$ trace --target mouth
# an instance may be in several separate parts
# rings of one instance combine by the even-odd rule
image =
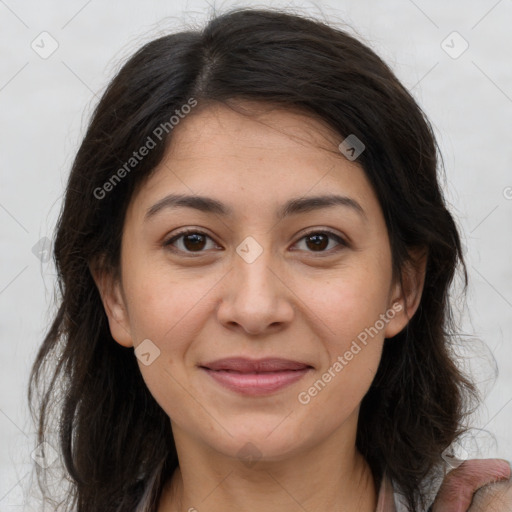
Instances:
[[[243,395],[256,396],[268,395],[284,388],[298,381],[313,369],[311,365],[300,362],[278,358],[254,360],[245,358],[227,358],[203,364],[199,366],[201,370],[208,374],[214,381],[226,388]]]

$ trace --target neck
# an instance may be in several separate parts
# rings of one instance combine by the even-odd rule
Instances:
[[[260,460],[245,463],[210,451],[191,441],[186,434],[173,425],[180,464],[165,486],[157,512],[232,512],[243,510],[250,512],[281,512],[285,510],[306,510],[313,512],[328,510],[357,510],[361,512],[374,512],[377,502],[377,493],[373,476],[369,465],[355,447],[355,443],[336,435],[321,446],[314,446],[293,456],[277,460]]]

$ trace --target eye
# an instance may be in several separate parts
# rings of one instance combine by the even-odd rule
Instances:
[[[171,248],[174,252],[195,253],[200,253],[210,248],[219,248],[209,235],[201,231],[189,229],[178,233],[163,243],[163,246]],[[307,252],[328,253],[335,251],[337,246],[342,246],[347,247],[348,245],[342,237],[328,230],[322,230],[320,231],[312,231],[301,238],[298,243],[304,241]],[[334,242],[334,248],[329,246]],[[210,240],[211,246],[207,247]]]
[[[208,249],[208,241],[213,242],[214,248],[218,248],[218,247],[213,241],[211,237],[205,233],[197,230],[189,230],[191,229],[180,232],[171,238],[163,243],[163,246],[171,248],[171,250],[188,253],[197,253],[204,252],[204,249]]]
[[[315,252],[320,253],[333,252],[333,248],[332,246],[326,251],[332,241],[337,242],[334,245],[347,247],[348,245],[342,237],[332,232],[323,230],[321,231],[313,231],[307,234],[300,239],[299,242],[305,241],[305,246],[310,250],[307,252]]]

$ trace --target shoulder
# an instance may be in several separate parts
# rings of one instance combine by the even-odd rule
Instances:
[[[512,479],[508,480],[492,483],[480,488],[474,495],[469,512],[509,512],[512,508]]]

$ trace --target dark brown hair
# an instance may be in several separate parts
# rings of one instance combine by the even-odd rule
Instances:
[[[400,276],[412,248],[423,247],[428,250],[425,284],[419,308],[404,330],[386,342],[377,374],[361,405],[356,445],[370,465],[378,483],[386,471],[413,511],[426,505],[429,478],[441,467],[441,454],[462,432],[462,421],[475,390],[459,371],[450,356],[450,344],[456,328],[448,293],[457,268],[462,270],[465,292],[467,278],[457,226],[447,208],[438,182],[439,152],[431,126],[414,99],[375,52],[348,33],[323,22],[276,10],[238,9],[213,17],[203,29],[171,34],[148,43],[128,60],[107,88],[95,110],[72,167],[56,232],[54,254],[59,286],[59,308],[32,367],[28,399],[38,423],[38,442],[50,440],[50,419],[57,421],[58,442],[71,490],[62,507],[66,510],[75,505],[78,512],[134,511],[152,475],[158,479],[151,502],[155,508],[162,486],[178,465],[169,419],[144,384],[133,351],[113,341],[100,296],[89,269],[94,263],[111,272],[119,271],[121,237],[126,209],[134,193],[161,160],[172,131],[101,198],[97,192],[150,136],[192,97],[201,105],[232,100],[250,100],[306,111],[325,122],[343,138],[354,133],[367,147],[358,160],[375,190],[387,224],[395,276]]]

